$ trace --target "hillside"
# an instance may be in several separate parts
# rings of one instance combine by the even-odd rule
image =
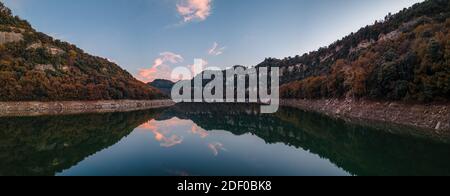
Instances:
[[[11,11],[0,2],[0,101],[54,101],[77,100],[105,100],[128,99],[142,100],[155,99],[163,97],[160,91],[137,80],[129,73],[106,59],[89,55],[82,50],[73,45],[66,43],[34,30],[28,22],[12,15]]]
[[[301,56],[291,57],[281,59],[268,58],[256,67],[277,66],[281,68],[281,81],[283,85],[281,89],[282,98],[305,98],[309,99],[326,98],[362,98],[376,100],[424,102],[439,101],[448,101],[450,97],[450,0],[428,0],[422,3],[417,4],[394,15],[390,14],[382,21],[376,21],[372,26],[367,26],[328,46]]]
[[[157,79],[152,82],[148,83],[148,85],[157,89],[164,93],[166,95],[170,95],[173,87],[175,83],[169,80]]]

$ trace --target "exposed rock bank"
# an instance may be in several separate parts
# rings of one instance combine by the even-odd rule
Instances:
[[[323,100],[313,100],[290,99],[286,100],[282,100],[280,105],[298,108],[304,110],[322,113],[330,116],[335,117],[353,120],[365,120],[375,122],[384,122],[430,130],[437,133],[445,134],[450,133],[450,104],[433,104],[427,105],[386,102],[361,101],[329,99]]]
[[[113,100],[109,101],[72,101],[50,102],[0,102],[0,117],[5,116],[28,116],[51,115],[77,114],[82,113],[96,113],[117,112],[121,112],[159,108],[171,106],[175,104],[173,101],[169,100]]]

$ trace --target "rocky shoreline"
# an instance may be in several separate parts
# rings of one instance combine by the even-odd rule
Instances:
[[[318,112],[333,117],[351,121],[354,122],[364,122],[364,124],[391,124],[406,127],[413,129],[421,134],[441,135],[450,136],[450,104],[431,104],[427,105],[423,104],[411,104],[392,102],[379,102],[363,100],[359,101],[351,100],[327,99],[317,100],[287,99],[280,102],[282,106],[293,107],[307,111]]]
[[[176,104],[171,100],[111,100],[107,101],[69,101],[47,102],[0,102],[0,117],[21,116],[30,116],[53,115],[80,114],[83,113],[99,113],[118,112],[122,112],[168,107]]]

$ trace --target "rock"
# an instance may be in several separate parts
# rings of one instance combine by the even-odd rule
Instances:
[[[438,122],[435,128],[437,130],[439,130],[441,126],[441,122]]]
[[[57,69],[64,72],[68,72],[72,69],[68,66],[66,65],[61,65],[57,66]]]
[[[34,43],[30,45],[25,49],[30,50],[34,50],[42,47],[42,44],[40,43]]]
[[[53,46],[45,46],[41,44],[43,43],[38,42],[36,43],[34,43],[30,45],[25,49],[29,50],[33,50],[41,48],[45,48],[48,52],[49,53],[52,55],[60,55],[65,53],[65,51],[57,47]]]
[[[55,71],[55,69],[53,65],[49,64],[39,64],[35,66],[35,70],[39,71],[44,72],[47,70]]]
[[[6,43],[22,41],[23,39],[23,35],[19,33],[9,32],[0,32],[0,44],[4,44]]]
[[[379,36],[379,40],[377,41],[384,41],[393,40],[397,39],[400,35],[400,32],[398,30],[394,30],[396,31],[393,31],[387,34],[382,34]]]
[[[47,51],[48,50],[50,54],[55,55],[60,55],[65,53],[65,51],[59,48],[55,47],[47,47]]]

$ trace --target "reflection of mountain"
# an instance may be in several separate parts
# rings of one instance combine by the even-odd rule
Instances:
[[[108,114],[97,114],[70,116],[57,116],[21,118],[0,118],[0,176],[5,175],[53,175],[76,164],[91,155],[116,143],[138,126],[155,117],[156,111],[140,111],[138,112]]]
[[[331,119],[317,114],[305,113],[295,109],[282,108],[275,116],[257,114],[259,107],[248,107],[224,105],[180,105],[166,111],[159,117],[163,118],[175,115],[180,118],[190,119],[206,130],[226,130],[238,135],[249,133],[256,135],[269,143],[282,143],[307,150],[329,160],[353,174],[358,175],[433,175],[450,175],[450,145],[413,137],[392,134],[371,128],[351,125],[342,121]]]

